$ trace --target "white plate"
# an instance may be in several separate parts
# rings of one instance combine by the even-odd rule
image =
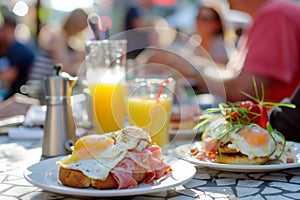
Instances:
[[[137,188],[116,190],[118,189],[106,190],[99,190],[91,188],[85,189],[81,189],[69,187],[62,185],[58,182],[58,175],[59,167],[55,164],[57,160],[61,159],[63,157],[56,157],[50,159],[44,160],[27,168],[24,172],[24,176],[27,181],[34,185],[46,190],[53,192],[64,194],[83,196],[104,197],[121,196],[136,195],[156,192],[166,190],[183,184],[187,182],[193,178],[196,172],[196,170],[194,166],[188,162],[182,160],[178,160],[168,163],[172,167],[173,171],[165,177],[156,181],[153,185],[141,183]]]
[[[202,161],[198,159],[193,156],[190,156],[190,149],[194,147],[202,148],[201,147],[201,142],[197,142],[195,143],[194,143],[182,145],[178,147],[174,150],[174,155],[177,157],[190,162],[197,165],[205,167],[212,168],[218,170],[236,172],[256,172],[273,171],[285,169],[292,168],[300,167],[300,145],[299,143],[291,142],[287,142],[287,146],[290,146],[295,159],[295,163],[287,163],[264,165],[241,165],[225,164],[215,163],[207,161]]]

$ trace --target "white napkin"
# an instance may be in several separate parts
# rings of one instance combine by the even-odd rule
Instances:
[[[24,125],[29,126],[39,126],[44,125],[46,116],[46,107],[44,106],[36,105],[32,105],[26,113],[25,118]]]
[[[9,129],[8,134],[9,137],[13,139],[41,139],[43,137],[44,131],[42,128],[34,127],[36,128],[31,127],[27,127],[21,126],[17,128],[13,128]]]

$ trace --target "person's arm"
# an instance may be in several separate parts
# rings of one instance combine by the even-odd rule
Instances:
[[[215,67],[208,67],[203,70],[202,74],[203,80],[202,80],[206,85],[209,92],[218,96],[226,100],[231,102],[244,100],[248,99],[242,92],[246,93],[254,97],[256,96],[254,88],[254,84],[253,79],[254,78],[257,85],[258,94],[262,94],[261,85],[263,84],[264,88],[268,87],[270,81],[269,77],[257,75],[252,73],[246,73],[248,72],[238,74],[229,70],[225,68]]]
[[[289,103],[296,105],[296,109],[285,107],[276,107],[271,111],[270,116],[270,122],[273,128],[279,131],[284,134],[286,140],[291,141],[300,142],[300,123],[299,125],[300,119],[300,85],[291,99],[285,99],[284,102]]]

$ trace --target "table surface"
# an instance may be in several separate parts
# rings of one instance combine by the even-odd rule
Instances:
[[[184,185],[165,191],[135,196],[122,197],[125,199],[132,199],[136,200],[151,199],[167,199],[171,200],[200,199],[243,199],[247,200],[270,199],[278,199],[282,200],[289,199],[300,199],[300,168],[289,169],[280,171],[253,173],[239,173],[219,171],[201,167],[196,167],[197,171],[196,176],[189,182]],[[42,140],[38,139],[32,140],[28,139],[18,140],[9,138],[7,135],[0,135],[0,199],[36,199],[83,199],[78,197],[48,192],[32,185],[25,180],[23,176],[23,171],[32,164],[39,162],[41,155],[41,150]],[[167,154],[172,154],[173,148],[192,141],[185,140],[179,137],[172,140],[172,147],[168,149]],[[119,196],[114,199],[120,199]]]

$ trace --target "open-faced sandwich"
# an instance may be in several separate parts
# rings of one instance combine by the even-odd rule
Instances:
[[[261,165],[276,162],[282,162],[286,163],[293,162],[290,156],[288,156],[288,150],[284,136],[279,132],[273,129],[268,121],[267,107],[276,105],[294,107],[294,105],[288,104],[280,104],[265,102],[249,96],[254,101],[246,101],[231,103],[221,103],[218,108],[214,108],[206,110],[207,114],[200,117],[201,121],[196,128],[204,127],[205,130],[202,136],[202,146],[190,149],[190,154],[201,160],[209,160],[213,162],[225,164],[254,165]]]
[[[124,189],[137,187],[139,183],[152,184],[154,181],[163,177],[172,171],[169,165],[164,163],[160,147],[156,145],[151,145],[151,139],[148,133],[141,129],[133,126],[131,126],[115,132],[99,135],[98,134],[85,136],[79,139],[75,144],[72,154],[63,158],[56,163],[60,166],[59,173],[59,181],[64,185],[79,188],[93,187],[99,189],[112,189],[116,188],[120,189]]]

